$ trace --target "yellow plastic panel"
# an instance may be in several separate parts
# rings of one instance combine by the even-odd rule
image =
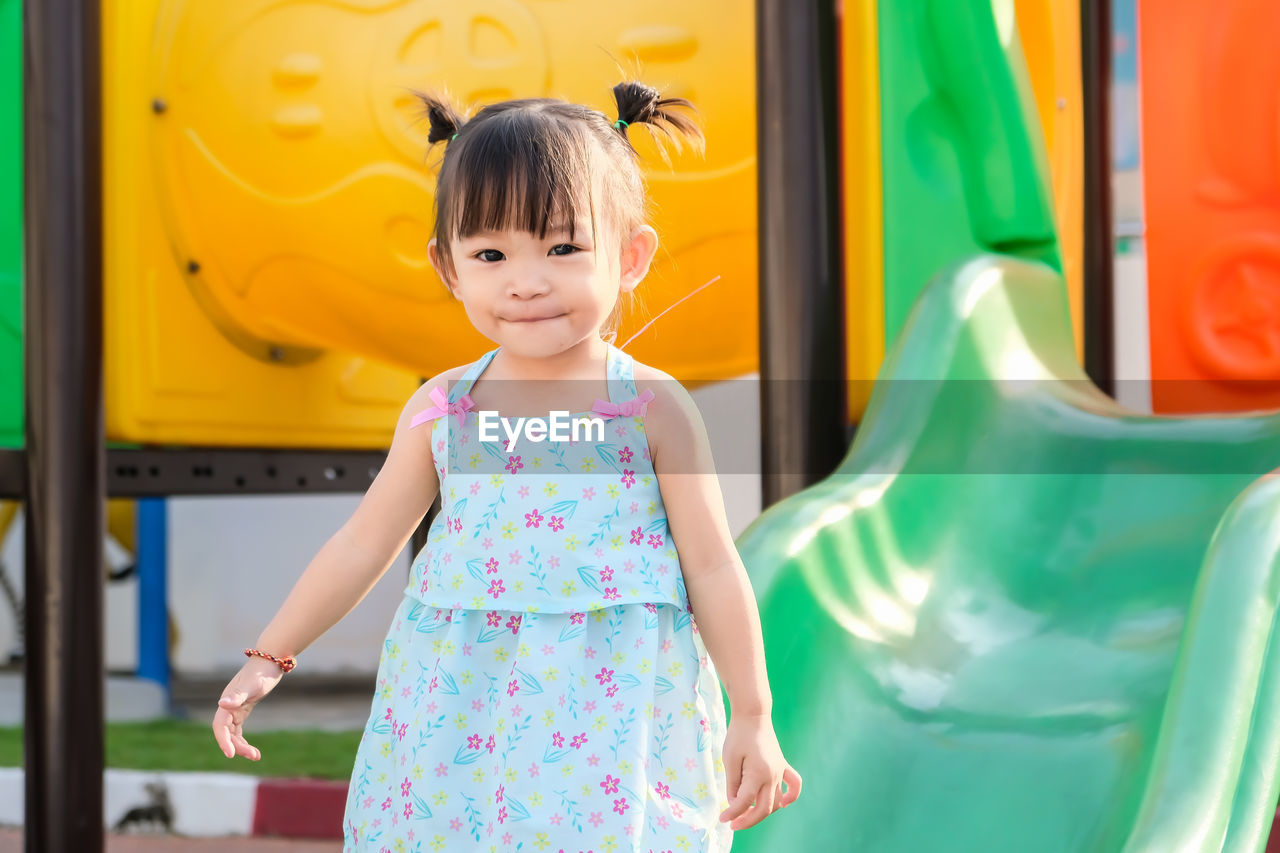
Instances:
[[[114,438],[149,441],[364,446],[385,444],[395,411],[416,380],[475,357],[487,347],[431,272],[425,253],[432,217],[432,176],[425,166],[426,130],[409,89],[447,86],[464,102],[555,95],[610,110],[620,65],[674,95],[688,97],[701,107],[709,134],[707,160],[678,155],[668,171],[641,130],[631,133],[647,164],[664,248],[643,296],[647,311],[627,318],[620,343],[652,315],[717,274],[724,278],[661,320],[628,350],[688,380],[716,379],[756,369],[756,255],[754,101],[754,60],[752,4],[744,0],[691,4],[665,0],[611,10],[589,2],[380,2],[373,0],[213,3],[105,0],[108,261],[109,429]]]
[[[1083,360],[1083,103],[1080,60],[1080,12],[1078,0],[1016,0],[1017,23],[1046,145],[1051,172],[1056,224],[1068,294],[1077,357]]]
[[[879,96],[879,59],[877,47],[877,2],[839,3],[840,120],[843,198],[841,208],[845,273],[846,373],[848,380],[848,420],[859,421],[866,405],[884,353],[883,236]]]

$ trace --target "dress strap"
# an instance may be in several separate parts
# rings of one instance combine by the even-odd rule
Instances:
[[[453,385],[448,398],[450,402],[455,402],[463,396],[470,393],[471,388],[496,355],[500,348],[496,348],[486,353],[473,363],[459,380]]]
[[[614,345],[610,344],[607,352],[606,371],[609,401],[616,404],[630,401],[638,395],[634,379],[634,360],[632,356]]]

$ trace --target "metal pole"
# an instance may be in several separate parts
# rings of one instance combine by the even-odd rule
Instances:
[[[766,506],[821,479],[836,467],[844,454],[845,393],[842,294],[838,232],[839,191],[837,119],[836,22],[833,0],[756,0],[759,175],[760,337],[763,499]]]
[[[165,690],[167,703],[171,698],[169,632],[167,593],[167,546],[168,528],[167,499],[159,497],[141,498],[137,503],[137,543],[136,560],[138,587],[138,676],[156,682]]]
[[[102,402],[102,275],[99,60],[99,4],[90,0],[44,0],[24,3],[25,233],[26,560],[25,849],[31,853],[82,853],[103,849],[103,490],[105,481]]]
[[[1114,396],[1115,388],[1113,254],[1114,250],[1112,190],[1111,90],[1112,78],[1112,21],[1110,0],[1085,0],[1081,5],[1082,25],[1082,75],[1084,106],[1084,208],[1086,212],[1084,232],[1084,349],[1086,373],[1101,390]]]

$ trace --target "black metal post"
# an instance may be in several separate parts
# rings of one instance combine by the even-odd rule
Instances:
[[[845,386],[841,266],[838,235],[839,187],[837,115],[836,22],[833,0],[756,0],[760,280],[759,296],[763,499],[767,506],[821,479],[836,467],[844,454]]]
[[[25,147],[25,295],[26,497],[25,848],[29,853],[84,853],[103,849],[103,615],[104,453],[102,403],[102,272],[99,67],[99,4],[90,0],[41,0],[24,3]]]
[[[1111,94],[1112,76],[1112,21],[1110,0],[1086,0],[1081,5],[1082,78],[1084,106],[1084,278],[1083,285],[1085,370],[1095,384],[1106,393],[1114,396],[1115,388],[1113,255],[1114,249],[1112,184]]]

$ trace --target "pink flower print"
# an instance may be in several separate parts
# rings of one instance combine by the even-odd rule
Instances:
[[[633,514],[637,513],[639,510],[639,502],[632,502],[629,507],[629,511]]]
[[[602,822],[603,822],[602,813],[597,811],[598,812],[592,812],[589,821],[594,827],[599,827]]]
[[[527,498],[530,493],[530,486],[522,486],[517,490],[520,498]]]
[[[564,739],[562,734],[558,731],[553,733],[553,745],[557,747],[563,747],[564,743]]]
[[[571,624],[575,625],[584,623],[585,614],[581,612],[574,612],[570,614]],[[388,709],[388,714],[390,714],[390,709]]]
[[[564,518],[560,516],[555,516],[553,515],[549,517],[549,526],[552,531],[558,532],[564,529]]]
[[[385,712],[384,716],[384,720],[389,721],[391,720],[393,715],[392,713],[392,709],[388,707]]]
[[[619,459],[626,464],[631,462],[634,454],[628,445],[619,452]]]
[[[500,785],[496,792],[495,799],[499,803],[503,802],[505,787],[504,785]]]
[[[539,528],[544,518],[535,507],[530,513],[525,513],[526,523],[526,528]]]
[[[479,493],[481,486],[478,481],[472,483],[470,487],[470,494],[475,495]]]
[[[406,777],[402,783],[401,788],[402,797],[408,797],[410,791],[412,787],[412,782]]]
[[[386,811],[390,809],[392,804],[392,800],[391,797],[387,797],[384,801],[381,806],[382,811]]]
[[[583,500],[592,500],[595,495],[595,491],[593,487],[588,487],[583,489]]]
[[[455,831],[461,830],[461,819],[456,817],[450,820],[450,828]]]
[[[407,733],[408,727],[407,721],[406,723],[401,723],[397,731],[398,737],[402,742]]]
[[[435,769],[436,777],[442,777],[447,776],[448,771],[448,767],[442,762],[437,765]]]
[[[604,554],[604,550],[598,546],[594,552],[595,558],[602,558]]]
[[[511,473],[515,474],[524,466],[519,455],[510,456],[506,464],[505,469]]]
[[[456,517],[451,521],[453,532],[461,532],[463,528],[462,520]]]
[[[615,799],[613,811],[620,815],[624,815],[629,805],[624,797],[621,799]]]
[[[433,676],[429,684],[428,693],[433,692],[437,688],[438,684],[438,678],[435,676]]]
[[[616,428],[615,427],[615,432],[620,438],[626,436],[626,427],[620,422]]]
[[[643,544],[644,536],[642,527],[638,526],[630,532],[630,544]]]
[[[542,651],[544,655],[552,655],[555,651],[555,647],[550,644],[546,644],[542,647]]]
[[[517,680],[513,679],[509,683],[507,690],[509,697],[514,696],[519,689],[519,685]]]
[[[616,587],[605,587],[603,597],[607,600],[616,600],[620,598],[620,594],[618,592]]]
[[[503,823],[507,816],[507,809],[505,805],[499,809],[498,815],[498,819],[499,823]]]
[[[495,735],[490,735],[487,740],[485,745],[488,752],[491,754],[494,752],[496,745]]]
[[[548,566],[551,568],[557,568],[560,564],[560,560],[558,556],[553,555],[548,558]]]
[[[624,469],[620,480],[625,487],[629,489],[636,481],[634,470]]]
[[[536,763],[532,763],[529,768],[528,773],[530,777],[535,777],[539,775],[540,771],[540,766]]]
[[[618,685],[613,684],[608,687],[606,691],[606,696],[610,698],[614,697],[618,691]]]
[[[603,581],[607,581],[613,579],[613,570],[607,565],[599,572],[600,579]]]
[[[583,656],[590,659],[594,659],[596,652],[594,648],[590,646],[585,646],[582,652]]]
[[[551,816],[550,821],[553,825],[559,826],[563,820],[563,816],[557,812]]]
[[[491,584],[489,592],[495,599],[498,598],[501,593],[505,592],[505,587],[503,581],[500,579],[494,579]]]
[[[522,617],[520,614],[514,614],[507,620],[506,627],[510,629],[514,635],[516,634],[520,626]]]
[[[584,706],[584,710],[588,713],[594,712],[596,705],[596,701],[588,701]]]
[[[485,564],[487,571],[486,573],[492,574],[498,572],[499,564],[496,558],[490,557]]]
[[[421,585],[420,592],[424,594],[428,591],[430,583],[429,579],[424,579]]]
[[[477,750],[481,748],[483,744],[483,739],[478,733],[468,736],[467,740],[468,748],[473,750]]]
[[[520,551],[513,551],[508,554],[509,564],[516,565],[520,563],[522,558],[522,555]]]
[[[406,819],[412,817],[413,813],[413,807],[412,803],[406,802],[404,806],[404,816]]]
[[[576,749],[580,749],[588,740],[586,733],[584,732],[574,736],[571,742],[571,746]]]
[[[439,440],[436,444],[436,450],[437,454],[443,452],[444,448],[444,442]]]
[[[643,606],[651,613],[655,613],[656,615],[657,608],[655,604],[650,602],[645,602]]]
[[[501,623],[501,615],[496,611],[490,611],[487,615],[487,625],[490,627],[498,627]]]
[[[373,799],[372,797],[367,797],[363,802],[363,808],[368,809],[372,805]]]
[[[659,781],[655,786],[655,790],[659,797],[665,800],[670,798],[670,793],[669,786]]]
[[[599,755],[593,754],[587,757],[587,762],[590,766],[594,767],[598,766],[600,760]]]
[[[605,780],[600,783],[600,785],[606,794],[616,794],[619,790],[620,780],[607,773]]]
[[[704,732],[709,732],[709,721],[704,718],[700,720],[700,725]]]
[[[595,676],[599,684],[603,685],[608,682],[612,681],[612,677],[615,671],[602,667],[600,671]]]
[[[647,447],[642,450],[642,455],[645,460],[650,460],[651,458],[649,449]]]
[[[493,540],[487,537],[482,540],[482,547],[487,550],[492,549],[493,545]]]
[[[651,534],[649,537],[649,544],[652,548],[657,549],[663,547],[663,537],[659,534]]]

